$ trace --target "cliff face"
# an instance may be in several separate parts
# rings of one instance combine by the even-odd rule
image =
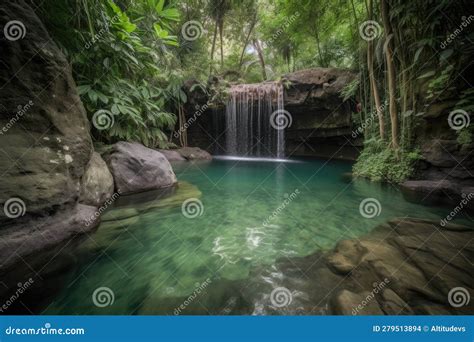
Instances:
[[[96,222],[84,226],[85,219],[95,213],[96,207],[78,204],[81,181],[93,151],[86,114],[77,92],[70,68],[63,54],[54,43],[31,7],[23,1],[5,1],[0,3],[0,27],[5,28],[0,35],[0,150],[2,154],[0,165],[0,227],[0,270],[21,261],[27,255],[50,247],[76,234],[95,228]]]
[[[344,87],[355,78],[355,74],[349,71],[331,68],[319,68],[298,71],[284,76],[290,83],[285,94],[285,109],[293,116],[293,125],[287,129],[285,138],[287,154],[297,156],[317,156],[347,159],[356,159],[358,155],[358,148],[362,141],[356,141],[351,137],[352,129],[352,112],[350,103],[343,100],[340,94]]]
[[[466,144],[460,144],[457,140],[458,136],[455,129],[450,126],[448,118],[453,109],[457,101],[441,101],[432,104],[428,107],[425,114],[422,118],[422,122],[416,131],[417,145],[420,146],[423,158],[419,166],[419,171],[416,178],[432,180],[443,179],[455,181],[459,183],[469,183],[474,184],[474,156],[472,152],[474,148],[474,143]]]

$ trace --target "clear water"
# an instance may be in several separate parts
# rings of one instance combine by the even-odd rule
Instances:
[[[395,217],[415,217],[437,219],[444,217],[450,209],[431,208],[406,202],[398,190],[391,185],[383,185],[360,180],[352,181],[343,175],[351,170],[351,164],[346,162],[317,160],[292,163],[282,163],[229,160],[216,160],[206,163],[186,163],[173,166],[181,185],[175,193],[156,201],[137,203],[141,196],[130,197],[110,210],[103,218],[108,220],[122,216],[122,220],[103,222],[98,230],[83,242],[75,253],[76,265],[67,275],[67,285],[43,313],[52,314],[122,314],[141,313],[142,307],[166,302],[168,298],[187,296],[208,278],[217,279],[246,280],[252,268],[266,265],[270,267],[278,258],[308,255],[316,251],[330,249],[341,239],[353,238],[365,234],[381,223]],[[98,287],[109,287],[114,293],[114,304],[103,308],[96,307],[92,301],[92,294]],[[380,216],[365,218],[360,214],[359,205],[366,198],[376,198],[381,204]],[[199,198],[203,205],[202,215],[192,218],[183,216],[181,205],[187,198]]]

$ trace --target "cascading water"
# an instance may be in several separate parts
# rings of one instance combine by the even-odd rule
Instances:
[[[269,157],[280,158],[284,157],[284,131],[287,113],[284,109],[283,96],[283,86],[275,82],[270,83],[236,85],[231,87],[230,92],[230,98],[226,105],[226,146],[227,154],[237,156]]]

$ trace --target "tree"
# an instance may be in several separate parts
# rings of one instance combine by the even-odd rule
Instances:
[[[396,151],[399,147],[398,114],[396,99],[396,84],[395,65],[393,59],[393,53],[391,40],[393,37],[393,32],[389,17],[389,7],[388,0],[380,0],[381,6],[381,13],[384,30],[385,40],[384,49],[388,76],[389,108],[391,123],[391,145]]]

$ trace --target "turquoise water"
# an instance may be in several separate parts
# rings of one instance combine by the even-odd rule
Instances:
[[[333,248],[339,240],[358,237],[370,231],[377,225],[395,217],[418,217],[440,220],[450,209],[431,208],[406,202],[399,191],[392,185],[371,183],[364,180],[352,180],[344,174],[351,171],[351,164],[340,161],[263,162],[215,160],[211,162],[187,163],[173,165],[181,186],[175,192],[157,200],[143,201],[144,194],[120,199],[104,216],[104,221],[96,232],[88,237],[73,253],[76,262],[66,275],[66,285],[44,312],[50,314],[120,314],[145,313],[145,309],[188,296],[207,279],[246,280],[250,275],[254,267],[270,267],[278,258],[308,255],[317,251]],[[92,301],[94,290],[107,286],[113,293],[113,305],[99,307]],[[367,198],[375,198],[381,205],[375,212],[378,216],[369,219],[360,214],[360,202]],[[199,199],[203,206],[183,216],[182,203],[188,199]],[[373,216],[371,211],[364,216]]]

